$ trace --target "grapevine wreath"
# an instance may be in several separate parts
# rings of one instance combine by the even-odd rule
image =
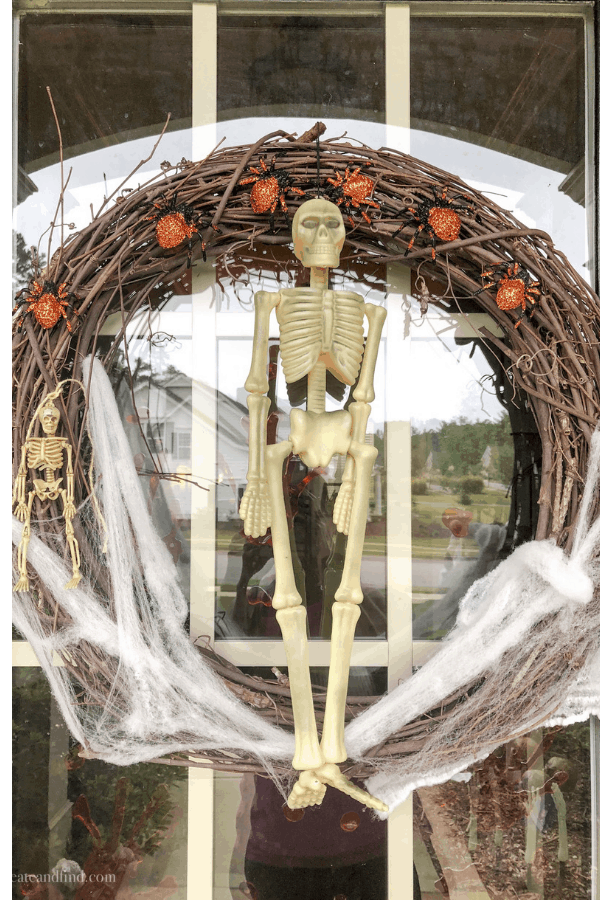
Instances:
[[[321,194],[339,205],[346,223],[345,264],[359,274],[363,265],[404,264],[413,270],[414,293],[425,316],[428,306],[450,298],[458,307],[487,313],[502,329],[502,337],[481,328],[481,339],[501,362],[507,389],[522,398],[535,418],[543,450],[536,541],[573,553],[594,434],[600,415],[600,300],[543,230],[523,227],[512,215],[456,177],[390,148],[375,150],[349,138],[319,139],[325,129],[319,122],[301,138],[277,130],[248,146],[217,148],[200,162],[162,163],[160,174],[134,190],[124,189],[107,198],[88,226],[68,237],[15,300],[13,348],[15,477],[30,421],[46,395],[67,381],[56,402],[63,415],[63,434],[73,448],[76,517],[72,523],[81,553],[81,574],[105,594],[110,615],[112,586],[105,577],[99,547],[90,540],[81,511],[92,494],[94,476],[87,430],[84,358],[96,356],[108,372],[128,324],[140,310],[156,307],[157,298],[186,281],[193,261],[207,259],[221,271],[233,272],[248,259],[275,271],[282,263],[273,250],[291,243],[291,217],[302,200]],[[549,719],[596,651],[600,598],[598,582],[575,618],[580,631],[566,643],[550,636],[559,612],[556,605],[530,623],[528,640],[505,645],[501,665],[521,674],[497,703],[493,715],[470,716],[477,727],[451,731],[444,741],[464,761],[474,756],[473,743],[486,752],[521,733],[531,724],[529,697],[546,697],[538,724]],[[491,704],[489,692],[497,691],[491,669],[441,696],[375,744],[363,743],[344,768],[347,774],[363,777],[391,770],[422,754],[465,702]],[[193,650],[243,706],[265,722],[289,730],[291,719],[290,691],[284,680],[265,680],[246,675],[202,644]],[[79,711],[114,699],[118,661],[83,639],[77,644],[58,645],[67,675],[74,682]],[[198,747],[181,739],[176,752],[153,754],[169,764],[206,766],[227,771],[285,775],[290,763],[234,747]],[[30,591],[14,595],[28,607],[19,621],[34,622],[39,642],[68,632],[73,620],[59,592],[49,589],[34,566],[28,564]],[[34,509],[35,532],[42,545],[65,547],[59,511],[51,502]],[[348,697],[347,718],[357,733],[361,714],[370,713],[380,698]],[[98,354],[99,336],[107,317],[120,311],[125,321],[108,348]],[[590,491],[584,505],[586,534],[598,524],[600,492]],[[315,687],[316,721],[323,720],[324,693]],[[445,770],[457,770],[458,756],[451,756]],[[596,564],[596,544],[587,556]],[[157,471],[156,478],[174,476]]]

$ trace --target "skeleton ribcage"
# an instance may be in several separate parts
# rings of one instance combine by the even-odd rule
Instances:
[[[28,441],[27,466],[31,469],[49,469],[53,471],[62,467],[63,459],[63,438],[33,438]]]
[[[347,291],[324,291],[306,287],[280,291],[281,299],[276,312],[280,328],[280,352],[286,383],[293,383],[309,373],[321,357],[325,357],[328,369],[341,381],[349,385],[353,384],[357,377],[363,352],[363,340],[364,302],[360,295]]]

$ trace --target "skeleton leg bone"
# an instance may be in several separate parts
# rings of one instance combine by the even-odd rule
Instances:
[[[337,764],[347,758],[344,742],[344,714],[348,683],[350,660],[354,630],[360,614],[359,605],[362,599],[360,584],[360,568],[368,506],[368,493],[370,476],[377,452],[374,447],[353,441],[349,449],[355,464],[355,491],[350,518],[348,547],[342,580],[333,608],[333,622],[330,667],[324,725],[321,746],[324,764],[302,772],[288,799],[289,808],[301,808],[322,803],[326,784],[345,793],[367,806],[382,811],[387,811],[386,804],[356,786],[342,774]],[[292,684],[292,674],[290,669],[290,684]]]
[[[356,623],[360,615],[359,605],[363,597],[360,585],[360,570],[368,508],[370,478],[377,451],[374,447],[353,441],[348,451],[354,460],[355,474],[354,494],[350,515],[345,563],[340,586],[336,593],[332,613],[333,618],[330,667],[321,748],[326,762],[314,773],[318,779],[347,794],[367,806],[385,812],[388,808],[386,804],[357,787],[342,774],[336,763],[346,760],[347,756],[344,741],[344,718],[352,645]]]
[[[27,506],[21,540],[18,549],[18,565],[19,579],[13,589],[15,591],[29,591],[29,582],[26,563],[28,546],[30,539],[30,527],[32,506],[36,491],[30,491],[29,493]]]
[[[72,577],[65,586],[65,589],[71,589],[77,587],[81,579],[80,568],[80,559],[79,546],[74,534],[72,523],[72,516],[68,510],[67,491],[61,490],[61,495],[65,512],[65,516],[66,526],[65,530],[72,563]]]
[[[344,742],[344,715],[349,673],[350,659],[355,627],[360,615],[359,605],[363,598],[360,582],[360,573],[365,527],[368,513],[369,483],[372,469],[378,451],[372,446],[352,441],[349,450],[355,465],[355,488],[349,527],[345,562],[340,586],[336,593],[332,612],[333,620],[331,646],[331,658],[322,741],[322,749],[326,761],[336,763],[344,761],[347,757]]]
[[[305,770],[317,768],[324,761],[319,744],[314,712],[308,660],[308,646],[306,626],[306,612],[295,584],[282,483],[282,464],[293,448],[291,442],[287,441],[266,448],[266,467],[271,505],[271,530],[276,573],[276,586],[272,604],[282,633],[288,666],[295,728],[295,753],[292,764],[295,769]]]

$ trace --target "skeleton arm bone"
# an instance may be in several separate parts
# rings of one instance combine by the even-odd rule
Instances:
[[[21,449],[21,459],[13,491],[13,503],[17,504],[15,511],[16,516],[20,521],[24,521],[26,516],[27,508],[25,501],[25,492],[27,473],[27,464],[26,460],[27,452],[27,444],[25,443]]]
[[[74,517],[76,512],[74,504],[74,476],[72,462],[72,449],[70,444],[65,441],[64,444],[64,448],[67,454],[67,469],[66,473],[67,477],[66,498],[64,512],[65,518],[68,522]]]
[[[280,294],[261,291],[255,295],[255,322],[252,361],[249,375],[245,383],[245,388],[248,392],[249,425],[249,463],[247,475],[247,486],[240,505],[240,516],[244,522],[246,533],[253,537],[258,537],[266,533],[271,521],[270,502],[266,479],[266,424],[270,401],[265,395],[269,386],[267,374],[269,327],[270,314],[279,302]]]
[[[375,397],[373,380],[376,361],[383,327],[387,314],[386,310],[382,307],[366,303],[365,313],[369,322],[369,329],[358,383],[353,394],[354,401],[349,408],[352,418],[352,439],[359,444],[364,444],[368,419],[371,409],[370,404]],[[339,532],[347,534],[352,508],[355,478],[355,464],[352,455],[347,455],[340,490],[334,507],[333,521]]]
[[[367,303],[365,307],[365,313],[369,323],[369,329],[358,383],[353,394],[354,401],[370,403],[375,399],[373,378],[382,332],[387,313],[383,307]]]

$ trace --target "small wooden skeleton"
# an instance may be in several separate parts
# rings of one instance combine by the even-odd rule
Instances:
[[[41,502],[61,499],[66,526],[65,530],[72,563],[72,577],[64,588],[75,588],[81,580],[79,547],[73,531],[72,521],[76,511],[74,504],[74,478],[72,462],[72,447],[65,438],[56,436],[61,414],[54,404],[52,395],[45,399],[34,417],[39,419],[45,437],[28,437],[21,449],[21,458],[13,493],[13,503],[16,503],[15,514],[24,524],[22,535],[18,550],[18,563],[19,579],[14,588],[15,592],[29,590],[26,562],[31,530],[31,515],[34,498],[38,497]],[[43,478],[32,478],[33,489],[26,495],[26,486],[28,471],[43,470]],[[65,466],[64,454],[66,453],[66,488],[62,487],[63,478],[56,475]]]
[[[246,384],[250,422],[248,484],[239,508],[247,534],[257,538],[271,528],[277,585],[272,603],[282,632],[288,665],[295,727],[295,753],[292,766],[302,772],[287,802],[291,809],[320,804],[328,784],[372,807],[385,812],[386,805],[351,783],[337,766],[347,758],[344,740],[344,718],[352,643],[363,597],[360,584],[360,570],[368,508],[370,478],[377,451],[364,441],[374,393],[373,376],[386,311],[365,301],[356,292],[328,290],[328,269],[337,266],[346,233],[339,207],[323,198],[304,202],[294,216],[292,231],[295,254],[311,271],[310,287],[281,290],[275,293],[260,291],[255,296],[255,326],[251,369]],[[322,737],[319,744],[311,692],[305,610],[295,583],[282,485],[282,465],[290,453],[298,454],[308,467],[327,467],[335,453],[347,456],[340,488],[332,518],[338,530],[348,536],[343,573],[332,611],[331,659]],[[267,370],[270,313],[275,309],[280,328],[280,351],[286,382],[292,383],[308,374],[307,410],[291,410],[289,439],[276,444],[266,444],[266,422],[269,408]],[[346,385],[353,385],[361,370],[349,410],[325,412],[326,374],[328,370]],[[369,324],[367,341],[364,346],[363,328],[365,315]]]

